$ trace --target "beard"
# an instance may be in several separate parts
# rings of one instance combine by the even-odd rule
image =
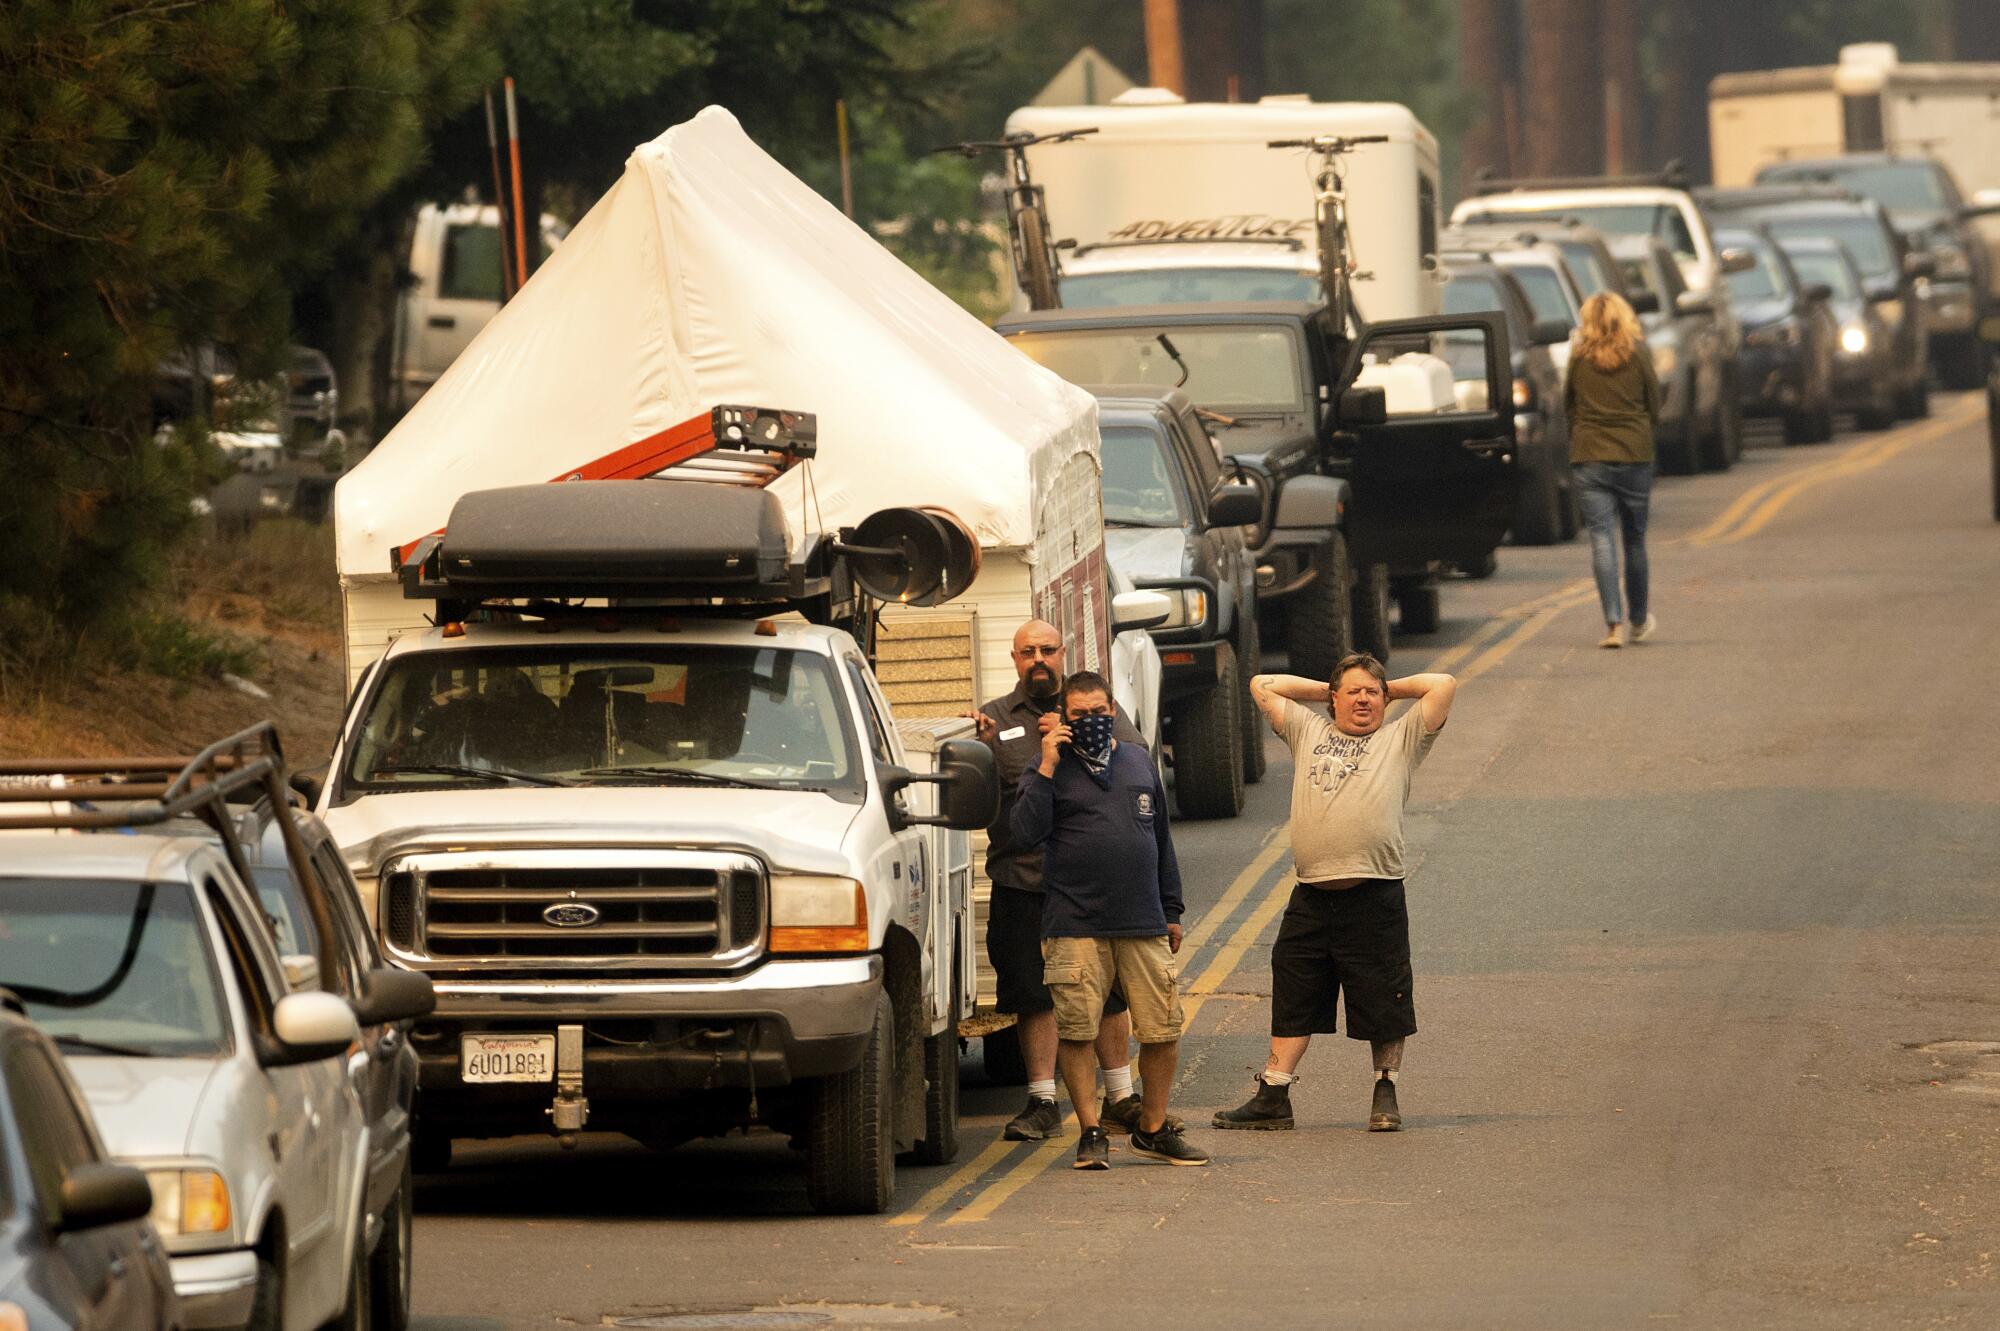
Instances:
[[[1047,699],[1055,696],[1060,686],[1060,681],[1056,674],[1046,666],[1037,664],[1029,669],[1024,678],[1025,691],[1029,696],[1041,699]]]

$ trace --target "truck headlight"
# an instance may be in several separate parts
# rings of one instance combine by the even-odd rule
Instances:
[[[151,1219],[162,1235],[207,1235],[228,1233],[232,1217],[228,1188],[219,1173],[207,1168],[152,1169],[146,1172],[154,1200]]]
[[[844,877],[777,873],[770,879],[771,953],[865,952],[870,948],[867,892],[859,881]]]
[[[1199,627],[1206,623],[1208,616],[1208,596],[1206,591],[1198,588],[1157,588],[1147,589],[1164,593],[1174,605],[1166,620],[1156,627],[1165,630]]]
[[[1851,324],[1842,328],[1840,335],[1840,346],[1842,351],[1851,355],[1863,354],[1869,347],[1869,337],[1866,327],[1858,324]]]

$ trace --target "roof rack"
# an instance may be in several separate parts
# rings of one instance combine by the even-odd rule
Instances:
[[[1078,257],[1098,250],[1184,244],[1214,244],[1273,245],[1296,251],[1304,251],[1304,240],[1295,236],[1165,236],[1151,239],[1130,239],[1093,242],[1068,247]]]
[[[1801,182],[1731,187],[1700,186],[1692,193],[1702,207],[1723,211],[1774,206],[1788,203],[1814,201],[1868,202],[1866,197],[1842,186],[1820,183]]]
[[[1639,187],[1689,188],[1691,182],[1683,163],[1677,159],[1668,162],[1658,173],[1565,177],[1501,177],[1493,167],[1483,168],[1474,175],[1472,193],[1478,195],[1558,189],[1589,189]]]
[[[331,889],[318,878],[292,816],[283,753],[274,724],[266,721],[220,740],[192,756],[149,756],[94,759],[0,759],[0,789],[0,831],[130,828],[153,826],[184,817],[195,817],[215,833],[231,866],[247,888],[256,889],[238,825],[228,806],[232,797],[268,802],[279,828],[291,869],[303,886],[317,937],[317,959],[322,975],[333,975],[335,924],[324,893]]]

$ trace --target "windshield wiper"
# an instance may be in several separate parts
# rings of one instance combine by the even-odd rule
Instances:
[[[157,1055],[152,1051],[118,1043],[99,1041],[72,1034],[55,1034],[51,1037],[58,1046],[115,1056],[138,1057],[153,1057]]]
[[[419,764],[375,768],[369,778],[404,774],[417,775],[421,774],[455,776],[503,782],[508,784],[550,787],[572,786],[576,783],[563,778],[505,768],[494,768],[445,764]]]
[[[775,789],[784,788],[776,783],[756,780],[667,765],[645,765],[599,767],[582,770],[578,775],[589,777],[639,776],[752,789]]]

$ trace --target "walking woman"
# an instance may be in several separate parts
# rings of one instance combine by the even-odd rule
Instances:
[[[1565,390],[1569,421],[1574,483],[1591,544],[1592,564],[1607,631],[1599,646],[1614,649],[1623,645],[1629,607],[1629,642],[1645,642],[1657,628],[1648,600],[1648,566],[1644,541],[1654,466],[1654,427],[1660,411],[1660,388],[1636,315],[1624,298],[1607,291],[1593,295],[1582,305],[1581,324]],[[1622,602],[1619,571],[1619,546],[1621,536],[1624,561]]]

